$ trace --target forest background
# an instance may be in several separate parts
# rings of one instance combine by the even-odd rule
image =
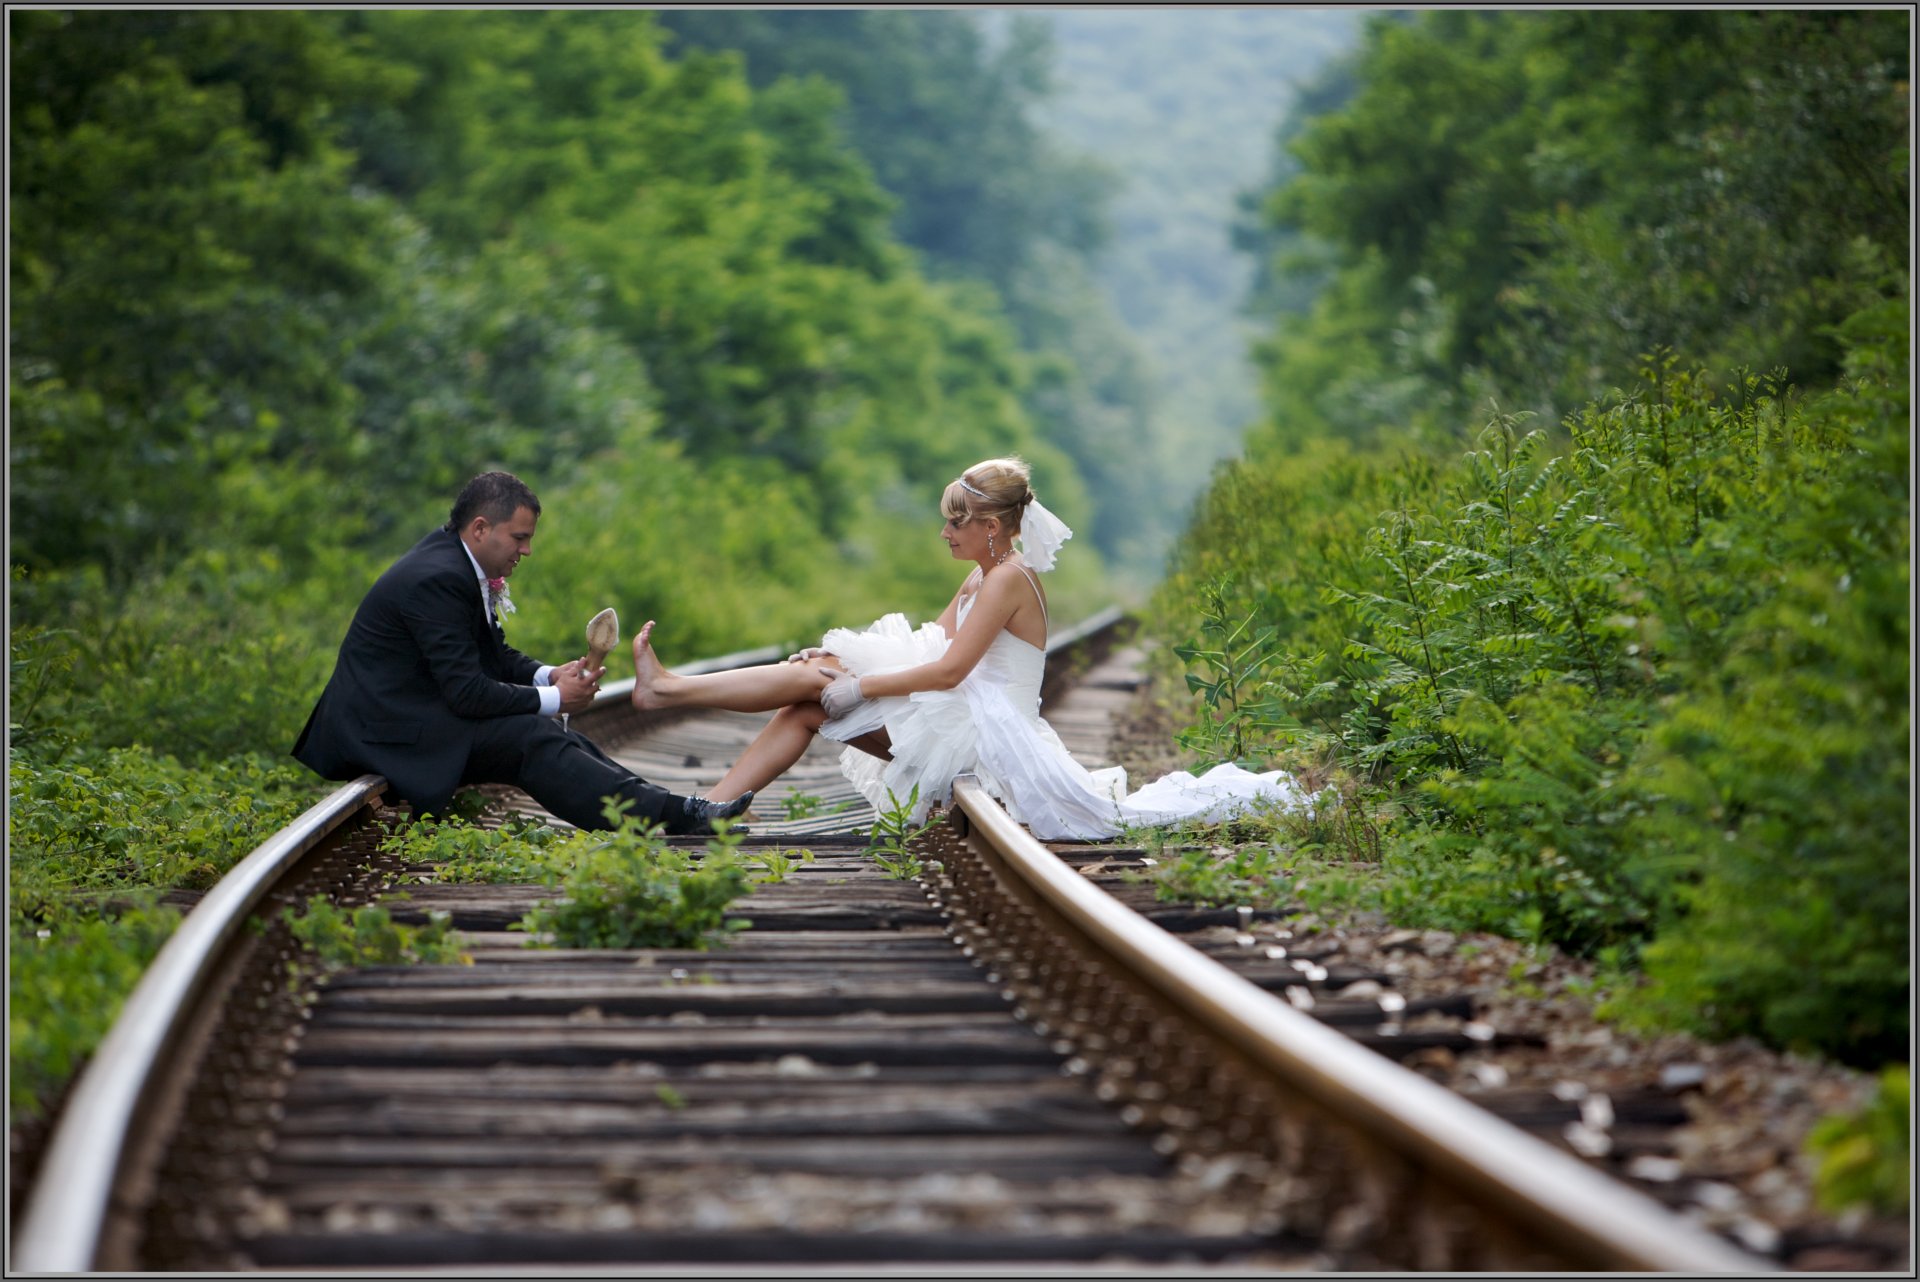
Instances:
[[[201,885],[312,797],[315,782],[283,758],[370,575],[435,523],[471,471],[501,465],[532,479],[548,511],[516,592],[515,645],[568,656],[595,609],[658,620],[668,661],[812,635],[889,608],[927,617],[954,587],[929,518],[940,484],[977,457],[1023,453],[1041,494],[1081,533],[1054,578],[1055,613],[1073,618],[1154,564],[1182,520],[1157,500],[1233,449],[1225,412],[1186,393],[1226,339],[1177,348],[1195,324],[1119,289],[1138,265],[1102,253],[1121,178],[1059,138],[1103,123],[1087,104],[1050,98],[1047,24],[953,12],[12,11],[10,441],[10,1036],[16,1117],[45,1111],[171,923],[157,888]],[[1620,1015],[1884,1063],[1907,1039],[1909,40],[1906,11],[1393,13],[1368,18],[1350,56],[1276,74],[1297,77],[1266,180],[1239,201],[1261,396],[1243,456],[1214,471],[1146,614],[1198,696],[1180,703],[1194,759],[1233,757],[1323,771],[1345,795],[1340,822],[1295,835],[1271,893],[1377,906],[1408,920],[1496,929],[1600,957],[1620,975]]]

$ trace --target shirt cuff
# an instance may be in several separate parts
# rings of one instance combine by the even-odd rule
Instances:
[[[532,677],[532,684],[537,687],[546,687],[552,684],[553,665],[540,665]]]
[[[556,687],[549,685],[536,687],[540,700],[540,715],[550,717],[558,714],[560,710],[561,698],[561,693]]]

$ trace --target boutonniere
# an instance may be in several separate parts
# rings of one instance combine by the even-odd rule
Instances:
[[[490,606],[497,619],[501,615],[514,613],[516,608],[510,597],[505,577],[495,577],[487,580],[487,589]]]

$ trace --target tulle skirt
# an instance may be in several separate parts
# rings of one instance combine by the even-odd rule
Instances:
[[[1045,653],[1004,633],[957,688],[870,700],[820,726],[822,736],[844,742],[883,728],[891,742],[891,762],[851,747],[841,755],[841,770],[878,811],[909,810],[913,823],[922,821],[930,805],[949,799],[953,779],[969,772],[1039,840],[1106,840],[1130,826],[1160,826],[1188,820],[1219,822],[1252,808],[1301,809],[1329,802],[1333,794],[1309,795],[1284,772],[1255,773],[1227,763],[1198,776],[1176,771],[1129,795],[1124,768],[1090,771],[1076,762],[1037,708]],[[903,614],[889,614],[862,631],[840,628],[829,631],[821,642],[856,677],[898,671],[938,659],[950,642],[936,622],[912,629]]]

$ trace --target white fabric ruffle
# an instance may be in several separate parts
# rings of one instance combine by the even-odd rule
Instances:
[[[1249,809],[1301,810],[1320,803],[1280,770],[1259,775],[1228,763],[1199,776],[1175,771],[1128,796],[1125,769],[1114,767],[1091,772],[1074,760],[1050,725],[1038,713],[1045,652],[1002,631],[970,674],[954,689],[871,700],[820,726],[821,735],[844,742],[884,727],[891,742],[891,762],[850,747],[841,755],[841,770],[877,810],[891,811],[913,799],[911,821],[921,823],[931,805],[950,798],[953,778],[969,772],[1040,840],[1105,840],[1116,836],[1127,826],[1163,826],[1187,820],[1218,822]],[[903,614],[889,614],[863,630],[832,629],[821,642],[856,677],[900,670],[938,659],[950,642],[936,622],[912,630]]]

